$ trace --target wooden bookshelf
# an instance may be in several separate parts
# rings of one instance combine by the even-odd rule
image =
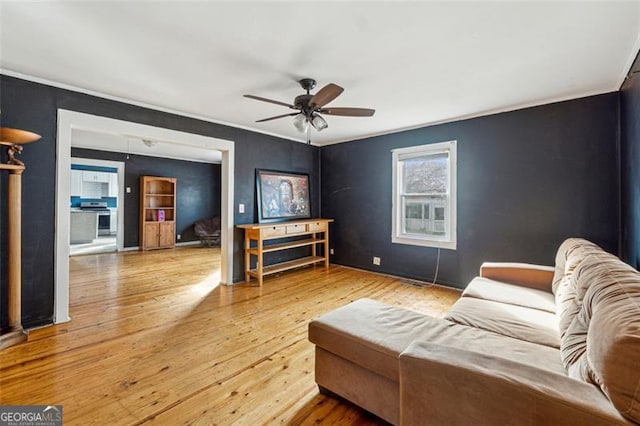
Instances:
[[[176,188],[177,180],[174,178],[150,176],[140,176],[140,239],[139,244],[140,250],[146,250],[175,247],[175,240],[176,198]]]

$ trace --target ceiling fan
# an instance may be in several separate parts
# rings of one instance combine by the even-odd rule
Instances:
[[[299,79],[299,83],[306,93],[298,96],[294,99],[293,104],[290,104],[253,95],[244,95],[244,97],[288,107],[297,111],[292,113],[284,114],[255,121],[258,122],[264,122],[281,118],[295,116],[293,123],[298,131],[307,133],[307,142],[310,143],[309,134],[310,126],[320,131],[328,127],[326,120],[320,114],[340,116],[361,117],[369,117],[374,115],[375,109],[343,107],[324,107],[329,103],[339,96],[345,90],[336,84],[330,83],[325,86],[314,95],[309,93],[316,85],[316,80],[309,78]]]

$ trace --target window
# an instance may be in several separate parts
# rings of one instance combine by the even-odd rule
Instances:
[[[393,168],[393,229],[392,242],[396,243],[455,249],[456,245],[456,141],[445,142],[392,150]]]

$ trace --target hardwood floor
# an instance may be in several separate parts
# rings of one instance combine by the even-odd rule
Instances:
[[[262,288],[250,285],[219,286],[219,250],[214,248],[191,247],[149,252],[136,252],[74,257],[70,259],[71,275],[70,295],[72,322],[32,331],[28,342],[0,352],[0,404],[62,404],[65,424],[250,424],[384,424],[381,420],[347,403],[318,394],[313,375],[314,367],[313,345],[307,340],[307,326],[310,319],[361,297],[368,297],[439,316],[460,296],[458,291],[437,286],[419,287],[408,285],[399,279],[337,266],[299,269],[266,280]]]

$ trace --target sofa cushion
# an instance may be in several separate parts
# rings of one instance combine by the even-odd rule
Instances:
[[[471,297],[461,297],[446,314],[445,319],[464,325],[478,328],[514,338],[556,348],[560,348],[560,342],[556,314],[536,309],[488,300],[478,299]]]
[[[562,360],[571,377],[593,383],[601,388],[621,414],[636,422],[640,422],[640,273],[613,256],[603,252],[585,257],[575,270],[573,279],[575,283],[578,311],[572,318],[561,340],[561,348]]]
[[[558,317],[558,326],[561,338],[565,335],[569,326],[582,307],[582,302],[585,294],[592,280],[588,279],[580,279],[576,276],[576,272],[583,261],[590,256],[595,256],[599,259],[603,260],[618,261],[616,257],[606,252],[596,245],[588,241],[581,239],[573,238],[567,240],[561,246],[558,252],[557,261],[564,265],[566,271],[557,282],[554,282],[554,289],[556,300],[556,310]],[[563,253],[562,257],[559,253]]]
[[[488,332],[480,329],[464,326],[409,310],[369,299],[361,299],[328,313],[312,321],[309,326],[309,339],[318,346],[363,367],[371,370],[394,381],[398,381],[398,357],[414,340],[421,340],[497,356],[514,360],[561,374],[566,375],[558,349],[533,344]]]
[[[437,326],[441,322],[447,325],[455,325],[440,319],[431,318],[417,312],[382,303],[369,299],[361,299],[330,312],[309,322],[309,340],[324,349],[347,359],[356,364],[377,372],[381,375],[396,381],[398,380],[398,356],[410,343],[431,327]]]
[[[454,348],[517,362],[565,376],[566,372],[560,358],[560,354],[558,349],[548,346],[531,343],[526,341],[509,337],[473,327],[457,325],[445,328],[441,327],[431,327],[416,341],[427,342],[447,347]]]
[[[593,263],[619,262],[618,258],[601,250],[587,255],[583,253],[579,255],[579,261],[571,259],[574,266],[571,274],[567,274],[561,281],[556,292],[556,312],[558,316],[559,328],[561,339],[565,336],[569,327],[582,308],[584,298],[589,288],[594,281],[592,276],[587,272],[592,268]],[[591,264],[583,268],[583,263],[589,263]]]
[[[578,278],[582,275],[581,263],[577,263],[577,267],[569,274],[562,279],[557,288],[555,297],[556,299],[556,311],[558,319],[558,325],[561,341],[566,334],[567,330],[580,311],[586,291],[591,281]]]
[[[552,313],[556,313],[556,307],[554,295],[552,293],[527,287],[505,283],[482,277],[476,277],[471,281],[462,294],[463,297],[471,297],[526,307],[541,310]]]
[[[576,381],[564,375],[554,374],[539,368],[533,368],[522,363],[426,342],[415,342],[400,355],[400,425],[436,425],[457,426],[480,425],[488,426],[507,425],[530,426],[605,426],[624,425],[631,426],[631,422],[626,421],[599,389],[593,385]]]
[[[579,238],[568,238],[560,245],[557,251],[555,261],[555,270],[552,282],[552,292],[556,294],[558,288],[563,281],[568,281],[576,266],[589,254],[599,254],[606,253],[597,245],[587,240]]]

